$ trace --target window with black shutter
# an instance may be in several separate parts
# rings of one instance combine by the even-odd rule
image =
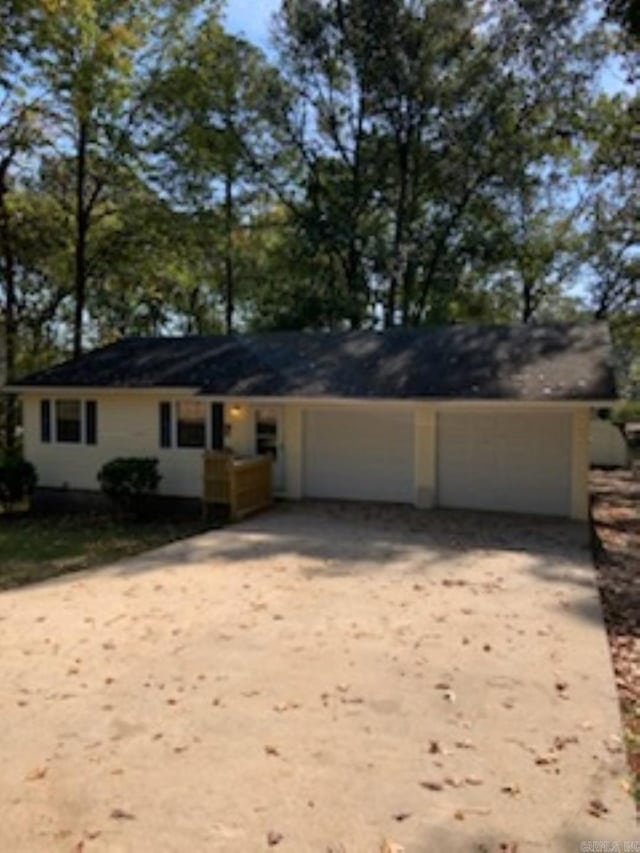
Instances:
[[[172,404],[169,402],[161,402],[159,406],[160,428],[159,432],[160,448],[170,448],[172,445]]]
[[[211,403],[211,446],[213,450],[222,450],[224,446],[224,405],[221,403]]]
[[[97,445],[97,405],[96,401],[85,401],[85,440],[87,445]]]
[[[51,404],[49,400],[41,400],[40,405],[40,423],[41,441],[44,443],[51,443]]]
[[[81,410],[81,404],[79,400],[69,399],[56,400],[55,406],[56,418],[56,441],[59,443],[80,443],[82,434],[81,421],[82,421]]]

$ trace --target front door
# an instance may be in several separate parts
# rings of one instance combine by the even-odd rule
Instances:
[[[255,452],[259,455],[270,454],[273,460],[273,488],[276,493],[284,491],[284,467],[282,437],[282,409],[279,405],[255,409]]]

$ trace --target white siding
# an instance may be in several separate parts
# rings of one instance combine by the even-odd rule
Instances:
[[[172,398],[166,396],[123,394],[86,395],[85,399],[97,399],[97,445],[45,443],[40,441],[40,397],[28,394],[24,398],[25,455],[36,467],[41,487],[98,490],[97,473],[104,463],[118,456],[150,456],[159,458],[159,468],[162,478],[159,489],[160,494],[176,496],[199,496],[201,492],[202,468],[202,451],[198,449],[175,448],[162,450],[159,446],[159,401]],[[73,392],[65,392],[65,398],[74,398]]]
[[[391,410],[380,407],[363,406],[356,409],[344,407],[309,409],[304,414],[304,446],[303,495],[308,497],[387,501],[413,503],[415,498],[414,481],[414,414],[412,410]]]
[[[604,467],[624,467],[628,465],[628,449],[620,429],[608,421],[597,418],[593,418],[590,422],[590,460],[592,465]]]
[[[572,515],[572,415],[568,413],[468,411],[440,414],[438,420],[438,504],[445,507],[524,512],[565,516]]]

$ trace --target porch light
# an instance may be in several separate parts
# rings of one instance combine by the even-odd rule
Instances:
[[[233,419],[238,419],[242,416],[243,410],[242,406],[238,405],[239,404],[235,404],[230,406],[230,414]]]

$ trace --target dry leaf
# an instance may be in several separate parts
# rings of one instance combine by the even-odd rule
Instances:
[[[566,745],[571,744],[577,744],[578,740],[577,736],[555,736],[553,744],[553,748],[558,751],[561,751]]]
[[[26,781],[35,781],[43,779],[47,775],[48,769],[47,765],[39,768],[36,768],[29,772],[26,777],[25,776]]]
[[[397,821],[398,822],[402,822],[410,818],[412,813],[406,812],[401,812],[393,815],[392,814],[393,819]]]
[[[399,844],[393,841],[384,838],[380,848],[380,853],[404,853],[405,848]]]
[[[443,784],[435,781],[421,781],[420,786],[428,790],[435,791],[443,791]]]
[[[267,835],[267,842],[269,846],[275,846],[279,844],[283,839],[282,833],[271,830]]]
[[[463,811],[459,809],[454,812],[454,819],[461,821],[465,820],[465,815]]]
[[[266,745],[264,748],[267,755],[274,756],[279,756],[280,754],[278,749],[274,746],[270,745]]]
[[[592,799],[589,804],[588,813],[594,817],[599,818],[608,813],[609,811],[608,807],[599,799]]]
[[[110,817],[115,820],[134,820],[135,816],[131,813],[124,810],[120,808],[115,808],[110,812]]]

